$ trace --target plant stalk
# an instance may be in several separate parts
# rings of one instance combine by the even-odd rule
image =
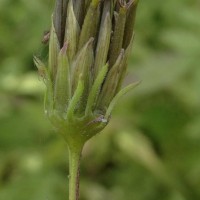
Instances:
[[[70,148],[69,146],[69,200],[78,200],[79,198],[79,191],[80,173],[80,162],[81,158],[82,146],[79,148]]]

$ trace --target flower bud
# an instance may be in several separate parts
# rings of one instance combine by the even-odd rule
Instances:
[[[126,73],[127,65],[127,60],[130,53],[133,41],[134,30],[133,26],[134,24],[138,0],[56,0],[50,33],[48,63],[43,64],[39,59],[35,57],[34,61],[38,68],[39,73],[43,78],[47,88],[45,99],[45,111],[51,122],[57,129],[68,143],[80,142],[84,142],[103,129],[109,121],[111,112],[118,99],[137,84],[137,82],[121,90],[121,86]]]

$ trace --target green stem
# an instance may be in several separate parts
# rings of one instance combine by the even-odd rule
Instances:
[[[79,198],[79,183],[80,165],[80,161],[81,157],[82,147],[80,148],[70,148],[69,146],[69,200],[78,200]]]

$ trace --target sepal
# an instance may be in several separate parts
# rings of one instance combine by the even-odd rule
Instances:
[[[53,82],[54,82],[56,76],[57,64],[57,59],[60,48],[59,42],[58,39],[54,26],[53,19],[52,20],[52,25],[50,33],[49,50],[49,60],[48,65],[51,77]]]
[[[69,63],[66,52],[67,52],[67,43],[65,43],[63,47],[60,51],[58,57],[58,61],[56,78],[55,83],[54,92],[55,110],[61,115],[63,115],[66,111],[69,101],[69,100],[71,97],[71,89],[70,80],[69,67]]]
[[[66,40],[68,44],[68,48],[67,53],[70,63],[71,63],[73,59],[76,54],[77,50],[80,30],[80,27],[77,20],[75,15],[74,12],[72,0],[70,0],[68,4],[68,8],[66,24],[65,33],[65,42]]]

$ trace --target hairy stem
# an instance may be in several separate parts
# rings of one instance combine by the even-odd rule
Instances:
[[[80,181],[79,177],[80,171],[80,161],[81,157],[82,147],[80,148],[70,148],[69,146],[69,200],[78,200],[79,198],[79,181]]]

